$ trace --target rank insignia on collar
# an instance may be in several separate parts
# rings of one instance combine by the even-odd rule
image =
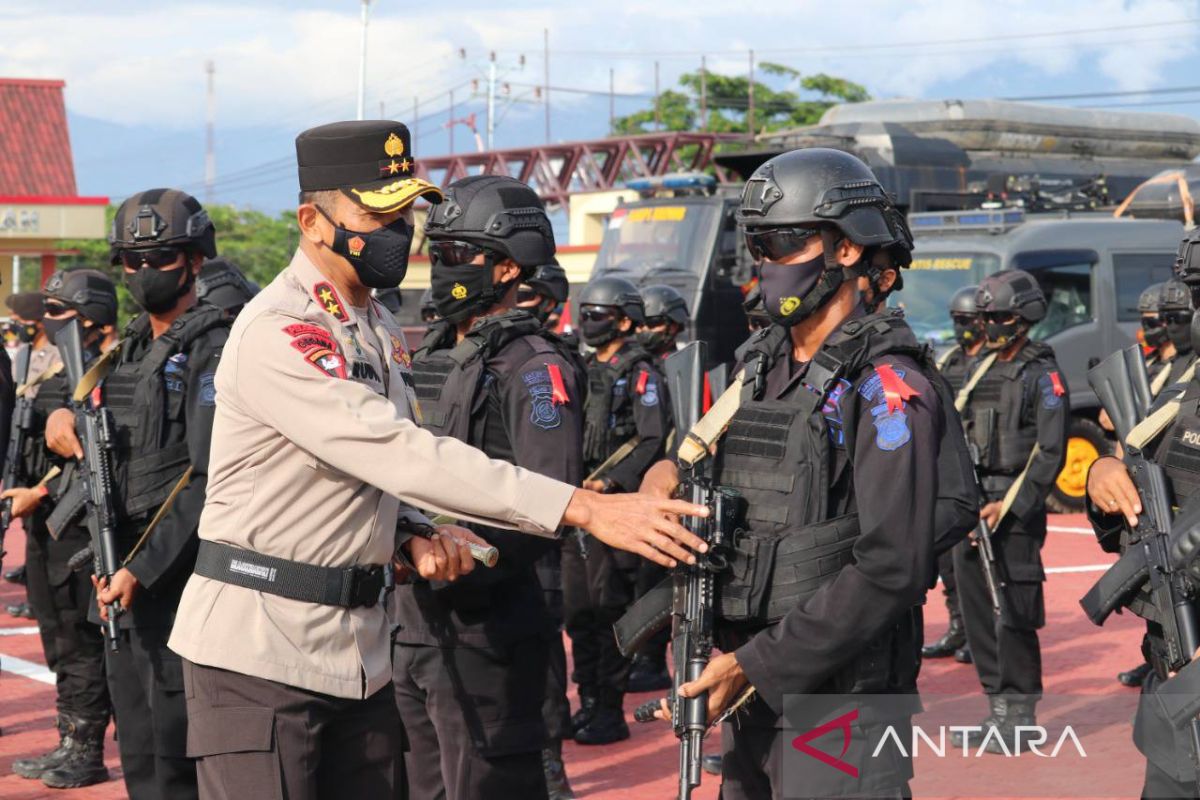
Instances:
[[[339,296],[333,286],[325,281],[313,286],[314,297],[327,313],[333,316],[341,322],[347,322],[349,317]]]

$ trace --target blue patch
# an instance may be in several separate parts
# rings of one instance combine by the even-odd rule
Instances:
[[[911,440],[911,433],[907,420],[907,416],[903,410],[888,412],[886,402],[872,409],[871,412],[875,417],[873,421],[877,431],[875,442],[879,449],[885,451],[895,451]]]
[[[881,401],[885,399],[885,395],[882,385],[882,380],[877,372],[872,371],[872,375],[857,388],[862,397],[868,401]],[[904,369],[894,365],[892,365],[894,372],[898,378],[903,379],[906,373]]]
[[[1049,373],[1045,373],[1040,376],[1038,380],[1038,385],[1042,398],[1042,404],[1045,409],[1055,409],[1061,406],[1062,402],[1062,397],[1057,394]]]
[[[215,376],[214,372],[203,373],[200,377],[200,388],[198,402],[199,406],[214,407],[216,399]]]
[[[522,378],[531,397],[531,405],[530,422],[535,426],[546,430],[550,430],[559,427],[561,423],[561,417],[558,407],[553,401],[553,387],[548,372],[543,369],[523,373]]]
[[[822,407],[821,412],[825,419],[828,433],[832,444],[837,445],[844,445],[844,428],[842,415],[840,407],[840,401],[852,385],[847,379],[841,379],[828,394]]]
[[[646,407],[653,407],[657,405],[659,401],[657,385],[653,378],[648,378],[644,391],[641,396],[641,404]]]
[[[188,359],[187,353],[179,353],[169,358],[165,364],[163,370],[164,381],[167,391],[175,393],[184,391],[185,381],[184,376]]]
[[[615,400],[625,397],[628,391],[628,380],[625,376],[615,381],[613,386],[612,395]]]

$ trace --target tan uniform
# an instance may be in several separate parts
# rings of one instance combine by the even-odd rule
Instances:
[[[406,346],[393,317],[379,304],[363,310],[348,306],[306,256],[298,251],[287,269],[245,307],[233,327],[216,374],[217,405],[206,503],[200,524],[200,537],[272,556],[327,567],[388,563],[393,552],[397,516],[418,513],[400,502],[466,519],[552,537],[573,491],[571,486],[489,458],[456,440],[436,437],[414,425],[415,405]],[[193,663],[230,670],[341,698],[364,698],[387,686],[391,676],[388,625],[382,605],[355,609],[297,601],[193,575],[184,593],[170,641],[171,648]]]
[[[53,367],[60,364],[61,360],[56,347],[48,342],[40,348],[31,350],[28,376],[25,382],[30,385],[27,393],[30,399],[35,399],[40,388],[39,378]]]

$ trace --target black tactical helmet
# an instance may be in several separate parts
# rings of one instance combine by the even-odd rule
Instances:
[[[686,301],[682,295],[674,288],[666,285],[653,285],[642,288],[641,295],[643,302],[645,318],[650,319],[658,317],[664,317],[682,326],[686,326],[690,320],[690,316]]]
[[[779,155],[762,164],[747,181],[737,215],[737,222],[746,228],[798,226],[832,225],[851,241],[864,246],[879,246],[888,250],[896,266],[907,267],[911,262],[912,236],[906,222],[867,165],[850,153],[826,148],[804,148]]]
[[[1191,292],[1188,286],[1180,280],[1173,279],[1159,285],[1160,293],[1158,301],[1157,311],[1161,313],[1184,311],[1192,311]]]
[[[1180,244],[1174,266],[1174,272],[1176,277],[1192,288],[1200,288],[1200,226],[1189,231]]]
[[[579,300],[580,307],[589,305],[614,307],[618,309],[635,324],[643,324],[645,317],[643,301],[634,284],[627,280],[613,276],[603,276],[594,279],[587,284],[580,295]]]
[[[552,227],[541,200],[533,189],[515,178],[499,175],[470,176],[451,184],[446,190],[444,200],[430,210],[425,229],[426,236],[433,240],[455,240],[468,242],[503,254],[527,271],[552,261],[555,253],[555,243]]]
[[[78,268],[58,271],[50,276],[41,292],[44,300],[60,303],[99,326],[116,325],[118,304],[115,284],[106,274],[94,269]]]
[[[1155,314],[1159,313],[1159,308],[1165,283],[1155,283],[1145,288],[1141,293],[1138,300],[1137,309],[1140,315]]]
[[[976,306],[979,313],[1000,312],[1010,312],[1030,323],[1035,323],[1044,317],[1047,309],[1045,297],[1037,282],[1032,275],[1022,270],[1012,269],[994,273],[984,278],[976,292]]]
[[[137,193],[126,199],[117,210],[109,237],[113,264],[118,263],[121,250],[173,246],[193,249],[207,258],[216,258],[215,229],[207,213],[195,198],[179,190],[159,188]]]
[[[531,287],[540,295],[554,299],[556,303],[562,303],[567,299],[569,292],[569,283],[565,270],[555,261],[538,266],[532,275],[525,279],[525,283]]]
[[[259,287],[251,281],[231,262],[221,257],[205,261],[196,280],[198,301],[225,310],[237,308],[244,305],[260,291]]]
[[[950,314],[979,315],[979,310],[976,305],[976,294],[978,290],[979,286],[968,286],[960,289],[952,295],[949,306]]]

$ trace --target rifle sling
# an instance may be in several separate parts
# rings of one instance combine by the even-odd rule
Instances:
[[[76,403],[81,402],[88,397],[95,388],[109,373],[112,369],[115,361],[123,347],[124,339],[109,350],[101,355],[84,374],[74,389],[73,398]]]
[[[1003,498],[1000,513],[995,526],[997,528],[1007,515],[1011,508],[1027,476],[1028,471],[1036,457],[1040,452],[1040,446],[1035,444],[1025,466],[1022,471],[1018,474],[1013,483],[1006,492]]]
[[[965,408],[972,392],[999,356],[999,350],[992,352],[980,362],[965,385],[960,389],[955,398],[954,404],[957,411],[961,414]]]
[[[640,435],[634,435],[619,447],[586,477],[584,481],[596,480],[605,475],[632,453],[640,443]]]
[[[122,561],[122,566],[126,566],[139,551],[159,524],[189,481],[193,473],[193,466],[189,465],[181,477],[172,488],[169,494],[150,521],[142,535]]]
[[[712,405],[707,413],[693,425],[680,442],[677,453],[679,461],[692,467],[709,453],[709,449],[721,436],[740,407],[742,400],[742,388],[746,377],[744,369]]]
[[[1180,400],[1174,399],[1167,402],[1136,425],[1127,435],[1125,439],[1126,444],[1140,451],[1174,421],[1180,409]]]

